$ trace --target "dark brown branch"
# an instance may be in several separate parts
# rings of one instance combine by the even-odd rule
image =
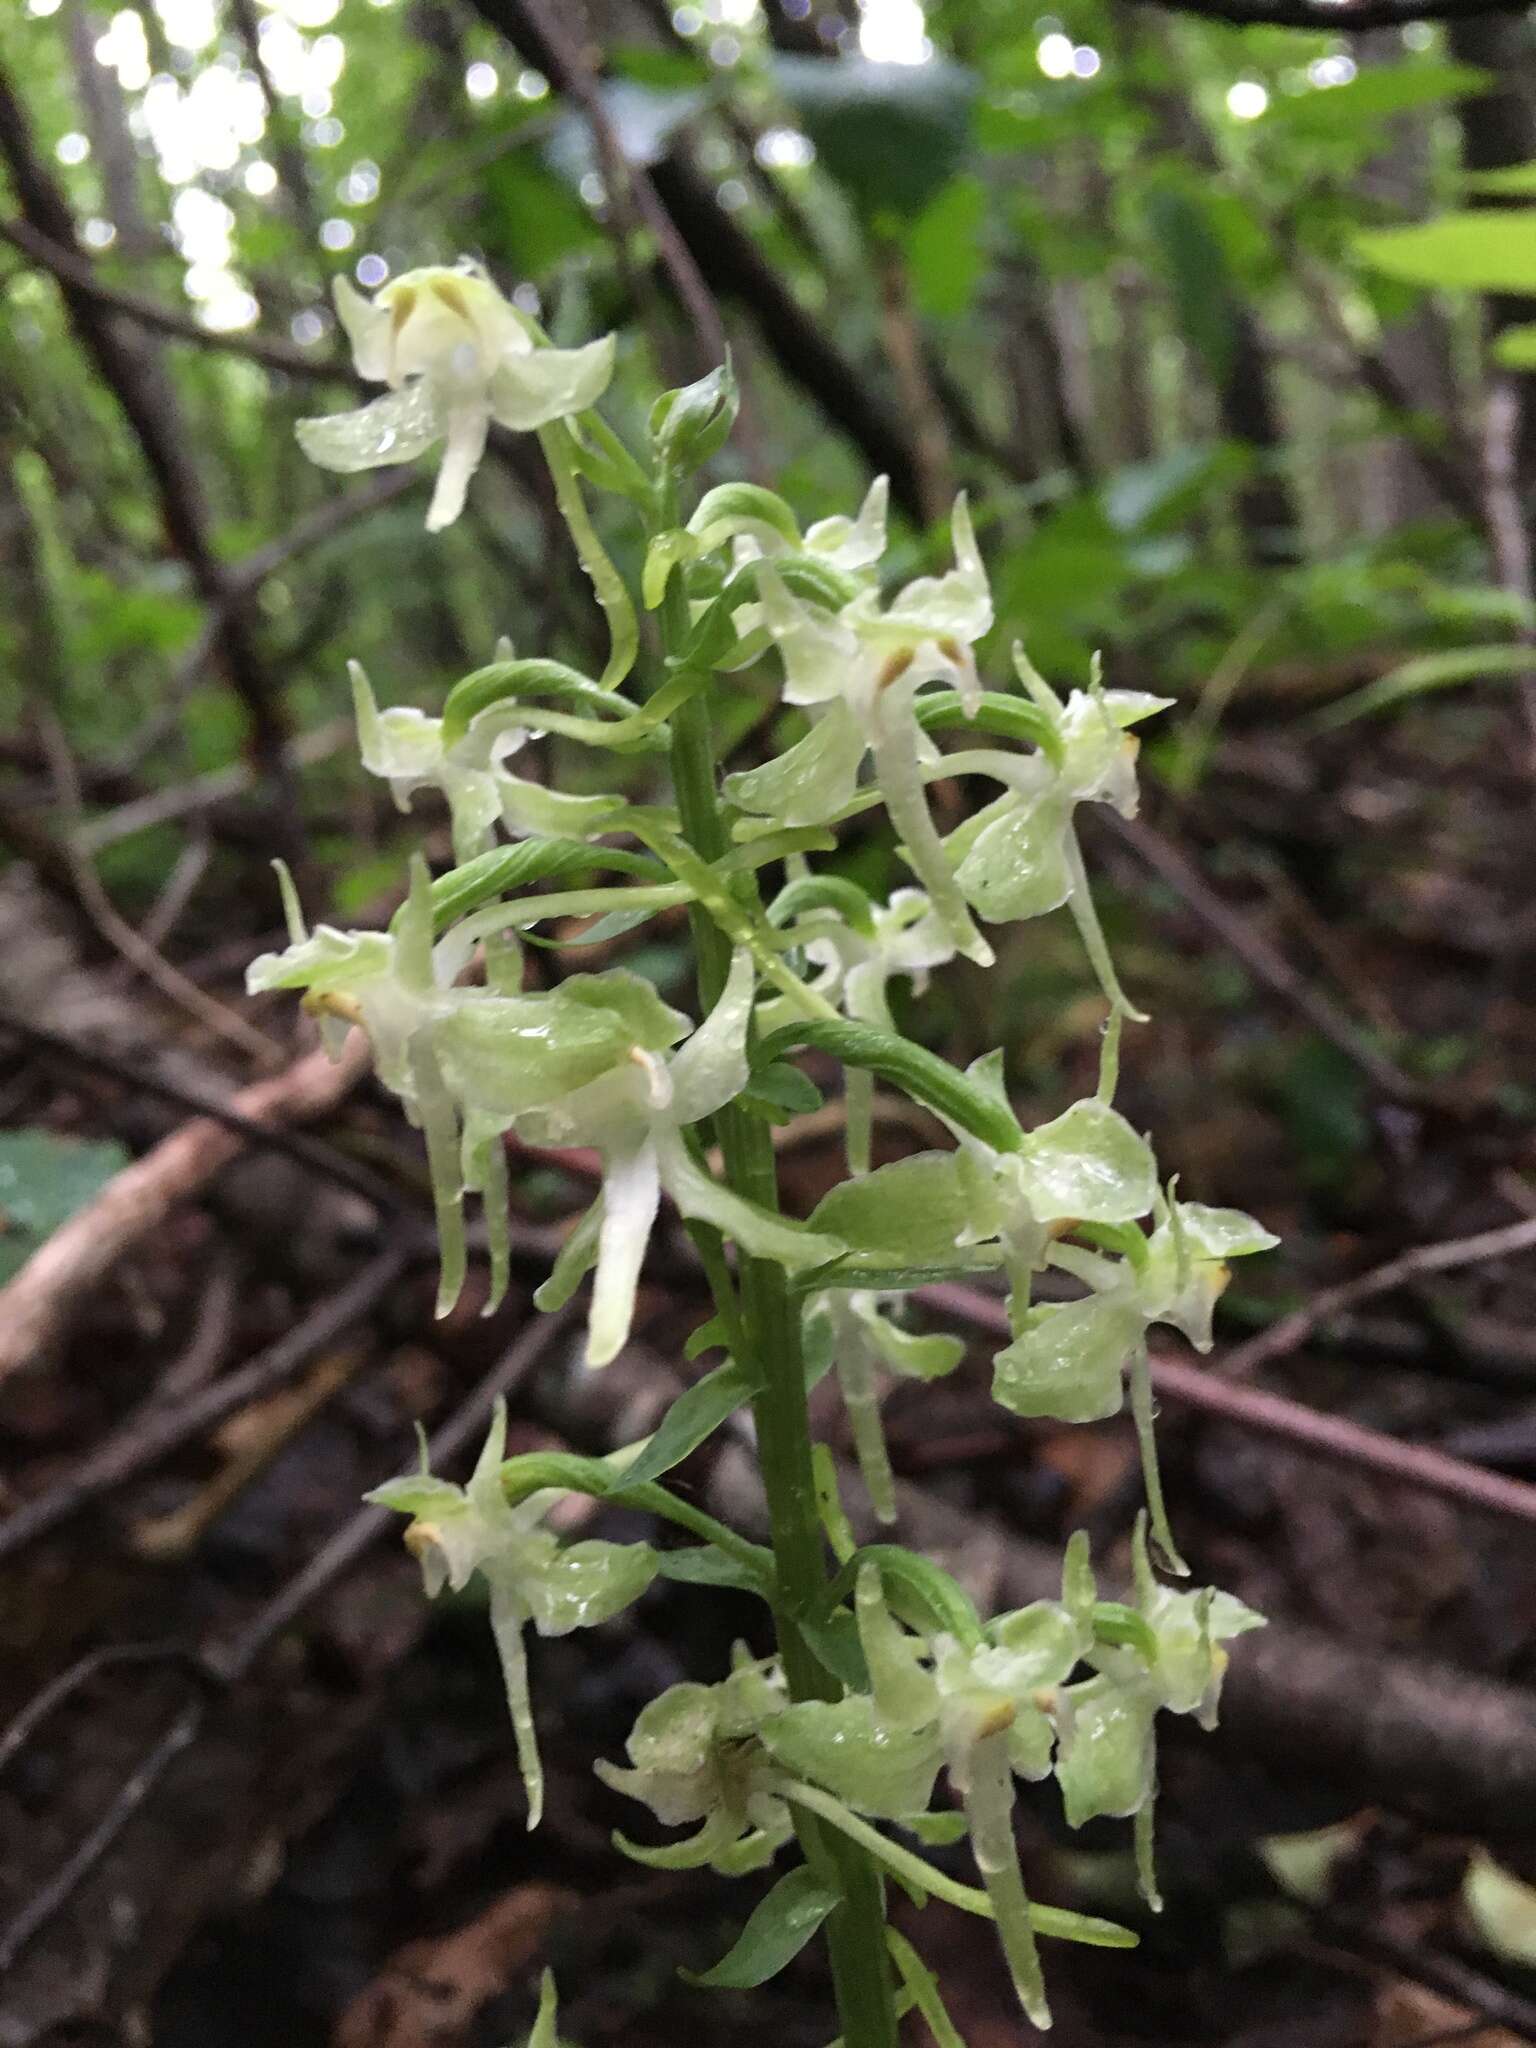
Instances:
[[[94,294],[60,278],[60,286],[79,339],[127,419],[153,479],[169,543],[182,558],[202,599],[221,611],[219,643],[225,673],[247,712],[256,759],[286,788],[281,756],[287,728],[279,691],[260,656],[245,609],[229,606],[223,567],[210,543],[200,484],[190,456],[191,437],[179,417],[175,396],[153,360],[130,344]],[[68,251],[74,244],[73,218],[63,194],[35,148],[26,111],[8,77],[0,71],[0,153],[10,172],[23,217],[36,234]]]
[[[1403,1101],[1421,1101],[1428,1092],[1375,1047],[1354,1022],[1327,996],[1307,982],[1253,924],[1212,890],[1191,859],[1170,840],[1142,819],[1125,820],[1101,806],[1104,826],[1129,844],[1140,858],[1233,953],[1261,984],[1289,1003],[1325,1038],[1348,1057],[1386,1096]]]
[[[0,1558],[12,1557],[75,1517],[92,1503],[162,1461],[185,1444],[207,1433],[232,1413],[285,1385],[313,1358],[365,1316],[405,1268],[413,1251],[425,1246],[425,1237],[400,1233],[342,1289],[324,1299],[279,1340],[235,1371],[224,1375],[175,1407],[157,1406],[133,1416],[78,1463],[58,1485],[21,1506],[0,1523]]]
[[[199,1092],[145,1071],[141,1065],[121,1060],[99,1048],[89,1047],[34,1021],[0,1010],[0,1032],[10,1032],[29,1044],[77,1066],[119,1082],[135,1094],[159,1099],[191,1116],[217,1122],[256,1148],[276,1152],[302,1167],[331,1180],[389,1212],[401,1208],[400,1192],[367,1168],[336,1149],[300,1131],[260,1121]]]
[[[357,1512],[242,1630],[223,1643],[184,1653],[206,1690],[181,1709],[71,1855],[0,1932],[0,1970],[8,1969],[33,1939],[63,1909],[130,1822],[176,1758],[195,1739],[207,1715],[212,1694],[228,1689],[246,1676],[278,1635],[288,1628],[313,1601],[345,1577],[362,1556],[400,1519],[386,1510],[369,1507]],[[530,1322],[503,1356],[428,1443],[434,1470],[451,1469],[477,1436],[497,1398],[512,1393],[570,1328],[575,1312],[571,1309]],[[34,1714],[25,1736],[41,1717]]]
[[[1154,1355],[1151,1365],[1153,1384],[1158,1397],[1285,1443],[1294,1448],[1494,1514],[1536,1526],[1536,1486],[1488,1471],[1430,1446],[1404,1442],[1339,1415],[1323,1413],[1283,1397],[1222,1378],[1220,1373],[1163,1355]],[[920,1299],[979,1328],[1005,1337],[1011,1333],[1007,1310],[1000,1299],[957,1283],[935,1283],[916,1291]],[[1230,1355],[1241,1361],[1241,1350]]]
[[[1242,27],[1262,24],[1336,34],[1402,26],[1417,21],[1454,21],[1484,15],[1525,14],[1530,0],[1122,0],[1122,4],[1153,5],[1172,11]]]
[[[27,259],[47,270],[61,285],[105,311],[119,313],[151,331],[204,348],[240,355],[278,373],[314,380],[357,382],[349,366],[338,359],[319,357],[290,344],[249,334],[215,331],[148,296],[109,283],[98,276],[93,265],[76,250],[36,228],[28,218],[0,219],[0,237]]]
[[[738,301],[750,313],[782,370],[813,398],[833,424],[857,444],[872,468],[889,475],[894,494],[912,518],[923,518],[917,464],[906,428],[872,387],[868,374],[844,355],[798,301],[749,233],[718,204],[708,185],[682,153],[675,151],[650,168],[649,180],[672,225],[715,299]],[[542,37],[523,0],[471,0],[477,12],[529,62],[569,91],[557,54]]]

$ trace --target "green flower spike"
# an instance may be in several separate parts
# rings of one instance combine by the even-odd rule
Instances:
[[[1064,704],[1015,646],[1014,658],[1019,677],[1055,734],[1059,768],[1043,752],[1023,755],[982,748],[948,757],[945,772],[986,774],[1004,785],[1004,793],[969,819],[943,842],[959,888],[978,915],[991,922],[1029,919],[1069,903],[1106,994],[1119,1011],[1135,1016],[1118,983],[1092,901],[1073,819],[1079,803],[1108,802],[1122,817],[1134,816],[1138,806],[1134,741],[1125,730],[1174,701],[1140,692],[1105,690],[1096,681],[1088,692],[1073,691]]]
[[[776,1788],[778,1775],[757,1738],[760,1726],[782,1710],[786,1696],[777,1666],[753,1662],[740,1651],[731,1677],[712,1686],[690,1682],[673,1686],[642,1709],[627,1740],[628,1769],[600,1759],[594,1769],[606,1785],[646,1805],[664,1826],[677,1827],[699,1824],[695,1835],[663,1847],[643,1847],[616,1833],[615,1842],[625,1854],[652,1867],[675,1870],[710,1866],[733,1875],[764,1866],[792,1834],[791,1818]]]
[[[1056,1768],[1069,1824],[1076,1828],[1095,1816],[1135,1817],[1141,1888],[1155,1910],[1159,1904],[1152,1864],[1152,1820],[1156,1789],[1154,1722],[1158,1710],[1194,1715],[1207,1730],[1215,1726],[1221,1686],[1228,1660],[1222,1642],[1265,1624],[1260,1616],[1235,1597],[1212,1588],[1182,1592],[1161,1585],[1154,1576],[1148,1550],[1148,1517],[1141,1515],[1133,1538],[1134,1610],[1145,1626],[1122,1646],[1101,1641],[1085,1654],[1096,1675],[1075,1685],[1061,1687],[1056,1697],[1060,1750]]]
[[[779,649],[785,670],[784,701],[812,710],[811,733],[772,764],[726,779],[726,795],[743,810],[791,825],[820,823],[850,801],[866,753],[910,864],[960,951],[986,965],[992,952],[974,925],[928,809],[922,770],[936,752],[913,715],[916,696],[930,682],[953,686],[969,709],[981,699],[973,646],[993,624],[990,591],[963,496],[957,500],[952,525],[957,566],[945,575],[909,583],[883,611],[877,590],[862,590],[834,614],[814,607],[792,593],[770,564],[760,573],[758,619]]]
[[[518,1132],[527,1142],[552,1147],[592,1146],[603,1156],[603,1192],[576,1228],[536,1300],[542,1308],[562,1306],[587,1271],[596,1266],[588,1339],[588,1363],[601,1366],[615,1357],[629,1336],[641,1264],[663,1190],[684,1216],[713,1224],[750,1256],[776,1260],[793,1270],[822,1264],[842,1253],[841,1243],[760,1207],[721,1185],[697,1160],[683,1135],[687,1127],[713,1115],[743,1091],[748,1079],[747,1039],[755,987],[751,955],[738,949],[716,1008],[678,1051],[662,1057],[662,1048],[680,1036],[687,1020],[667,1011],[675,1026],[659,1041],[634,1040],[607,1071],[577,1090],[515,1119]]]
[[[449,526],[463,509],[468,483],[483,454],[491,421],[525,432],[591,408],[606,389],[612,374],[615,342],[611,335],[576,350],[537,347],[521,317],[478,266],[466,260],[453,267],[429,267],[405,273],[365,301],[343,277],[335,281],[333,296],[361,378],[390,386],[389,394],[354,412],[298,422],[296,436],[309,459],[330,470],[352,472],[413,460],[441,440],[447,443],[426,523],[431,532]]]
[[[386,1483],[366,1496],[370,1502],[412,1516],[404,1541],[420,1563],[429,1598],[447,1588],[460,1593],[478,1571],[489,1591],[490,1619],[503,1674],[528,1801],[530,1830],[539,1825],[543,1802],[543,1777],[529,1692],[524,1631],[530,1620],[546,1638],[609,1620],[639,1597],[654,1577],[659,1560],[651,1546],[590,1540],[563,1546],[541,1523],[561,1494],[555,1490],[537,1493],[513,1509],[500,1484],[507,1429],[506,1402],[498,1401],[486,1443],[467,1487],[460,1487],[422,1471]]]
[[[1210,1349],[1212,1311],[1228,1279],[1227,1259],[1269,1249],[1279,1240],[1244,1213],[1179,1202],[1154,1191],[1155,1227],[1149,1240],[1140,1230],[1104,1236],[1104,1242],[1127,1253],[1120,1260],[1064,1242],[1051,1246],[1048,1262],[1084,1282],[1090,1291],[1079,1301],[1036,1305],[1021,1320],[1014,1341],[994,1358],[994,1398],[1016,1414],[1089,1422],[1116,1414],[1122,1405],[1124,1377],[1128,1369],[1155,1542],[1172,1569],[1183,1570],[1164,1507],[1152,1430],[1153,1407],[1146,1334],[1152,1322],[1170,1322],[1202,1351]]]

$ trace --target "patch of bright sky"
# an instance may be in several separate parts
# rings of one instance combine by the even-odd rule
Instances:
[[[862,56],[871,61],[906,64],[921,64],[933,58],[934,47],[926,32],[926,18],[919,0],[859,0],[859,45]]]
[[[1325,89],[1345,85],[1351,82],[1357,74],[1357,66],[1354,60],[1347,55],[1341,53],[1317,59],[1307,66],[1307,77],[1314,87]]]
[[[494,97],[500,87],[500,79],[496,68],[488,62],[480,60],[469,64],[465,74],[465,92],[471,100],[479,102],[486,101]]]
[[[1247,122],[1259,119],[1269,107],[1269,94],[1267,88],[1260,82],[1249,79],[1233,82],[1226,95],[1226,104],[1228,111],[1234,119]]]
[[[769,169],[806,167],[815,160],[815,149],[810,139],[799,131],[788,127],[774,127],[764,131],[757,141],[754,152],[760,165]]]

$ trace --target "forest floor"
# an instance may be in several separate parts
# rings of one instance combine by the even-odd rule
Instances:
[[[635,1817],[590,1771],[665,1684],[720,1674],[735,1636],[760,1639],[761,1615],[747,1600],[663,1582],[619,1622],[531,1650],[549,1782],[546,1823],[530,1836],[488,1630],[472,1602],[429,1609],[392,1517],[359,1513],[362,1492],[411,1462],[417,1421],[477,1446],[492,1385],[510,1392],[514,1444],[603,1448],[645,1433],[681,1384],[682,1343],[706,1312],[683,1238],[661,1237],[630,1351],[602,1376],[580,1371],[575,1324],[538,1318],[529,1297],[585,1187],[539,1161],[514,1172],[518,1270],[505,1306],[436,1323],[422,1167],[392,1105],[365,1080],[304,1129],[311,1153],[249,1147],[71,1296],[44,1351],[0,1384],[0,1748],[0,2048],[116,2042],[184,2048],[499,2048],[523,2038],[546,1963],[562,1984],[562,2034],[587,2048],[649,2048],[728,2031],[741,2048],[822,2048],[834,2025],[815,1951],[759,1993],[700,1993],[676,1976],[723,1953],[761,1886],[626,1865],[608,1838]],[[1235,1646],[1227,1723],[1214,1739],[1179,1726],[1163,1748],[1160,1919],[1135,1904],[1125,1826],[1066,1831],[1049,1790],[1020,1799],[1026,1874],[1035,1897],[1127,1918],[1143,1935],[1134,1953],[1055,1949],[1047,1959],[1062,2048],[1141,2042],[1381,2048],[1536,2040],[1536,1974],[1490,1952],[1460,1900],[1474,1850],[1536,1879],[1536,1486],[1536,1262],[1536,1028],[1529,777],[1500,708],[1445,701],[1326,740],[1252,728],[1228,736],[1195,793],[1150,801],[1143,827],[1091,833],[1123,976],[1157,1021],[1126,1041],[1122,1103],[1191,1195],[1252,1209],[1285,1243],[1234,1283],[1202,1404],[1170,1339],[1161,1428],[1168,1490],[1192,1567],[1265,1611],[1272,1628]],[[887,1417],[910,1536],[933,1542],[984,1601],[1013,1605],[1044,1590],[1064,1536],[1084,1525],[1112,1577],[1140,1497],[1130,1427],[1018,1423],[987,1399],[986,1301],[928,1307],[978,1341],[954,1379],[896,1390]],[[97,1051],[94,1066],[25,1038],[0,1041],[0,1123],[146,1151],[189,1114],[141,1085],[223,1100],[254,1071],[88,946],[14,867],[0,885],[7,1007]],[[922,1026],[960,1057],[1008,1043],[1022,1110],[1046,1116],[1092,1081],[1099,1015],[1064,920],[1009,931],[999,975],[928,998]],[[298,1057],[313,1041],[292,1006],[238,996],[245,959],[272,942],[264,869],[224,853],[166,945],[180,969]],[[968,2048],[1025,2040],[984,1926],[903,1906],[899,1915],[942,1977]],[[755,1508],[741,1440],[724,1431],[675,1476],[715,1509],[750,1525]],[[808,1205],[841,1171],[836,1117],[821,1117],[784,1149],[788,1201]],[[1409,1260],[1340,1303],[1319,1297],[1416,1249],[1469,1240],[1464,1256]],[[635,1519],[582,1506],[584,1533],[641,1534]],[[880,1128],[885,1157],[926,1140],[895,1116]],[[657,975],[682,975],[681,943],[647,954]],[[824,1387],[826,1434],[847,1448],[836,1398]]]

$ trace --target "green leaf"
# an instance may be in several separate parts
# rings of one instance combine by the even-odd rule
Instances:
[[[753,1989],[769,1981],[800,1953],[840,1901],[838,1892],[827,1884],[807,1865],[802,1865],[781,1877],[752,1913],[733,1947],[714,1967],[702,1973],[680,1972],[690,1982],[704,1988]]]
[[[26,1129],[0,1134],[0,1283],[10,1278],[49,1235],[89,1202],[131,1159],[126,1149],[115,1141],[85,1142],[44,1129]]]
[[[1536,209],[1487,208],[1450,212],[1418,225],[1360,232],[1353,237],[1352,248],[1358,259],[1392,277],[1433,290],[1536,294]]]
[[[1499,169],[1464,175],[1463,182],[1471,191],[1484,194],[1536,197],[1536,160]]]
[[[1144,213],[1151,239],[1171,292],[1180,329],[1218,382],[1224,381],[1232,368],[1236,345],[1233,292],[1225,251],[1197,195],[1173,185],[1155,186],[1144,199]]]
[[[1451,650],[1415,657],[1315,714],[1307,722],[1311,730],[1331,731],[1368,715],[1389,710],[1429,692],[1459,685],[1498,679],[1514,679],[1536,672],[1536,649],[1501,643],[1492,645]],[[1536,339],[1536,325],[1527,331]]]
[[[1504,329],[1495,340],[1492,353],[1502,367],[1518,370],[1536,370],[1536,323],[1526,323]]]
[[[959,168],[966,152],[977,81],[968,70],[940,58],[914,66],[844,58],[832,63],[816,57],[778,56],[773,65],[778,84],[816,147],[820,164],[844,189],[865,220],[893,217],[910,220],[919,215]]]
[[[787,1062],[779,1061],[755,1073],[747,1090],[737,1098],[737,1105],[776,1123],[783,1123],[796,1115],[807,1114],[821,1107],[823,1100],[821,1092],[807,1076]]]
[[[988,262],[983,230],[987,212],[987,190],[975,175],[964,173],[952,179],[924,208],[905,236],[905,256],[918,312],[930,318],[960,318],[969,312]]]
[[[727,1417],[759,1393],[762,1382],[733,1360],[705,1375],[676,1399],[638,1457],[626,1469],[626,1482],[631,1484],[656,1479],[675,1467],[712,1434]]]
[[[778,1057],[800,1047],[828,1052],[844,1063],[867,1069],[976,1135],[999,1152],[1016,1152],[1024,1138],[1011,1110],[935,1054],[901,1035],[856,1023],[829,1021],[790,1024],[768,1035],[754,1057],[754,1071],[760,1071]]]

